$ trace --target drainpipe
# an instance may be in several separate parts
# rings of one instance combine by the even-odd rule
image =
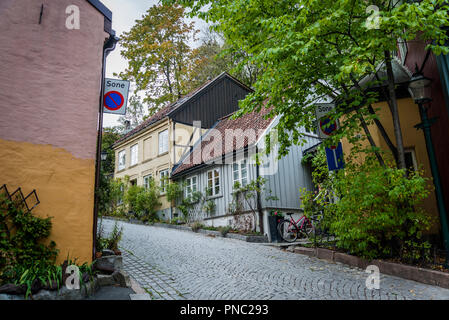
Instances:
[[[175,132],[176,128],[176,122],[174,121],[172,121],[173,125],[173,130],[172,134],[173,142],[172,146],[173,150],[173,160],[172,165],[170,171],[170,181],[171,179],[171,173],[173,170],[173,168],[176,164],[176,137]],[[171,200],[170,203],[170,221],[172,221],[174,213],[173,212],[173,204]]]
[[[257,158],[256,165],[256,172],[257,190],[258,188],[257,195],[257,207],[259,215],[259,221],[260,231],[263,235],[264,231],[264,223],[262,207],[261,202],[260,194],[259,190],[260,186],[259,180],[258,180],[260,175],[259,170],[259,162]],[[256,155],[258,155],[258,147],[256,144]]]
[[[93,240],[92,259],[95,260],[96,246],[97,223],[98,217],[98,191],[100,179],[101,159],[102,130],[103,124],[103,107],[104,85],[106,66],[106,58],[115,48],[119,38],[115,36],[115,32],[111,33],[109,38],[104,45],[103,49],[102,66],[101,88],[100,92],[99,103],[99,115],[97,129],[98,127],[97,144],[96,157],[95,180],[95,195],[93,221]]]

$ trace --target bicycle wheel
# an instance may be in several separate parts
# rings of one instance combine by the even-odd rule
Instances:
[[[316,231],[315,226],[314,228],[313,224],[309,221],[303,225],[302,230],[301,230],[305,238],[309,238],[314,236]]]
[[[290,221],[284,220],[278,226],[278,231],[282,239],[287,242],[294,242],[298,238],[299,230]]]

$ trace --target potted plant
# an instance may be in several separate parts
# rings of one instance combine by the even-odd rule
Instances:
[[[271,242],[273,242],[277,243],[281,241],[277,228],[278,224],[284,220],[284,216],[282,212],[275,210],[271,210],[269,215],[268,217],[268,221],[271,238]]]

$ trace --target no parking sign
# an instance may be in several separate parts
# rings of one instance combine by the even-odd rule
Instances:
[[[320,103],[316,105],[316,116],[317,120],[319,137],[322,138],[327,138],[333,134],[337,129],[337,122],[329,117],[329,115],[336,106],[332,103]]]
[[[105,88],[103,100],[103,109],[104,113],[108,113],[122,115],[126,115],[126,109],[128,97],[129,87],[129,81],[113,79],[105,78]]]

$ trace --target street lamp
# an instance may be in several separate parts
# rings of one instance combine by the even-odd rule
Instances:
[[[430,94],[429,90],[426,89],[430,87],[432,80],[426,77],[421,73],[417,70],[416,70],[409,82],[408,90],[410,94],[414,100],[416,104],[423,104],[431,101]]]
[[[106,151],[102,151],[101,154],[101,161],[105,161],[107,159],[108,153]]]
[[[448,221],[440,179],[439,172],[432,140],[430,128],[436,120],[436,118],[429,119],[427,113],[428,106],[432,100],[431,97],[429,88],[432,80],[426,77],[417,69],[410,80],[408,88],[410,94],[414,101],[419,107],[420,114],[422,123],[415,125],[415,128],[423,130],[425,138],[426,146],[431,168],[439,213],[444,245],[446,252],[446,258],[445,267],[448,268],[449,256],[449,236]]]

